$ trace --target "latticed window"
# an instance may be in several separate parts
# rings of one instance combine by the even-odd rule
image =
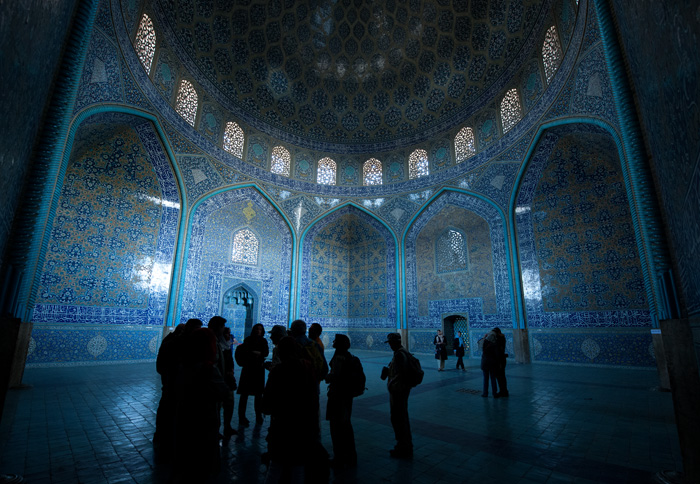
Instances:
[[[412,179],[420,177],[429,175],[429,167],[428,156],[427,151],[421,149],[417,149],[410,155],[409,160],[409,178]]]
[[[382,184],[382,166],[380,161],[374,158],[371,158],[365,162],[363,166],[363,175],[364,185],[378,185]]]
[[[517,91],[517,89],[513,88],[507,92],[502,101],[500,106],[501,112],[501,117],[503,128],[503,132],[505,133],[511,129],[522,117],[522,110],[521,105]]]
[[[549,84],[560,64],[563,56],[563,52],[557,33],[555,26],[551,26],[546,33],[544,42],[542,48],[542,55],[547,83]]]
[[[464,127],[459,131],[454,140],[456,159],[458,164],[475,155],[476,151],[475,146],[475,139],[473,130],[469,127]]]
[[[156,47],[156,35],[152,21],[148,15],[144,14],[139,25],[135,41],[135,50],[147,73],[150,73]]]
[[[336,185],[336,163],[330,158],[327,157],[322,159],[318,162],[317,179],[317,183],[321,184],[332,185]]]
[[[242,229],[235,234],[233,240],[232,261],[235,262],[251,265],[256,265],[257,263],[259,246],[259,241],[253,232],[248,229]]]
[[[242,159],[243,154],[244,140],[244,132],[236,122],[228,122],[225,129],[223,141],[223,146],[225,150]]]
[[[176,110],[190,125],[194,126],[195,122],[198,103],[198,98],[197,93],[192,84],[186,80],[182,80],[177,96],[176,103]]]
[[[449,228],[441,234],[436,243],[436,260],[438,273],[467,270],[468,266],[466,238],[463,233],[453,228]]]
[[[274,173],[286,176],[290,176],[290,167],[291,157],[289,152],[285,148],[281,146],[277,146],[272,150],[271,159],[271,172]]]

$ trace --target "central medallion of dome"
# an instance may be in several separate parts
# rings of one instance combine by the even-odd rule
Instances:
[[[345,150],[351,145],[363,146],[419,138],[428,130],[441,131],[460,123],[482,105],[488,88],[514,74],[519,53],[532,34],[543,0],[445,0],[439,1],[349,0],[300,2],[277,0],[160,0],[167,33],[193,76],[233,116],[270,135],[302,145],[322,142],[327,150],[339,145]]]

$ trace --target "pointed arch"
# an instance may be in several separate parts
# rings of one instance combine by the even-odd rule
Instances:
[[[135,40],[135,50],[147,74],[150,74],[151,69],[156,48],[156,44],[157,38],[153,23],[150,17],[144,13],[138,27]]]
[[[500,104],[500,111],[503,133],[506,133],[522,119],[523,113],[522,105],[517,88],[511,88],[504,96]]]
[[[363,183],[365,186],[372,185],[382,185],[382,162],[375,158],[369,158],[363,165]]]
[[[242,158],[245,140],[245,136],[241,127],[236,122],[230,121],[232,122],[227,122],[224,133],[223,142],[223,148],[230,153],[238,158]]]
[[[194,127],[195,123],[198,106],[198,94],[191,82],[185,79],[183,79],[180,84],[176,99],[176,110],[180,116],[184,118],[190,125]]]
[[[457,163],[461,163],[476,154],[476,149],[474,132],[471,127],[464,127],[456,134],[454,141],[455,154]]]
[[[275,146],[272,151],[271,156],[271,161],[270,172],[289,177],[290,176],[291,156],[288,150],[281,146]]]
[[[317,184],[336,185],[336,178],[337,166],[335,161],[328,157],[325,157],[318,161],[317,174]]]
[[[553,25],[547,30],[541,51],[547,84],[549,84],[554,76],[563,58],[563,53],[556,27]]]
[[[423,149],[416,149],[411,154],[408,161],[409,167],[409,179],[413,179],[429,175],[429,160],[427,151]]]

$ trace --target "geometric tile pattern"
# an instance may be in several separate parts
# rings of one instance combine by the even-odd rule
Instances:
[[[600,131],[587,134],[584,127],[561,128],[561,136],[548,131],[541,139],[521,184],[516,212],[516,221],[528,327],[566,327],[647,326],[651,324],[636,246],[631,225],[629,206],[619,170],[617,150],[611,139]],[[565,136],[567,132],[574,132],[575,136]]]

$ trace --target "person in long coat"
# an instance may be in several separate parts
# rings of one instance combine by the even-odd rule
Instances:
[[[265,375],[264,362],[269,353],[269,348],[268,343],[264,336],[265,331],[262,324],[255,324],[252,328],[250,335],[244,339],[242,344],[243,348],[236,350],[243,352],[245,361],[242,366],[237,392],[240,396],[238,409],[239,425],[246,426],[251,422],[246,418],[247,402],[249,396],[255,396],[254,406],[256,417],[256,424],[262,424],[264,420],[261,405],[261,396],[264,390],[265,384]]]
[[[445,362],[447,359],[447,354],[446,341],[442,331],[438,329],[435,338],[434,336],[435,353],[435,357],[438,361],[438,371],[444,371]]]

